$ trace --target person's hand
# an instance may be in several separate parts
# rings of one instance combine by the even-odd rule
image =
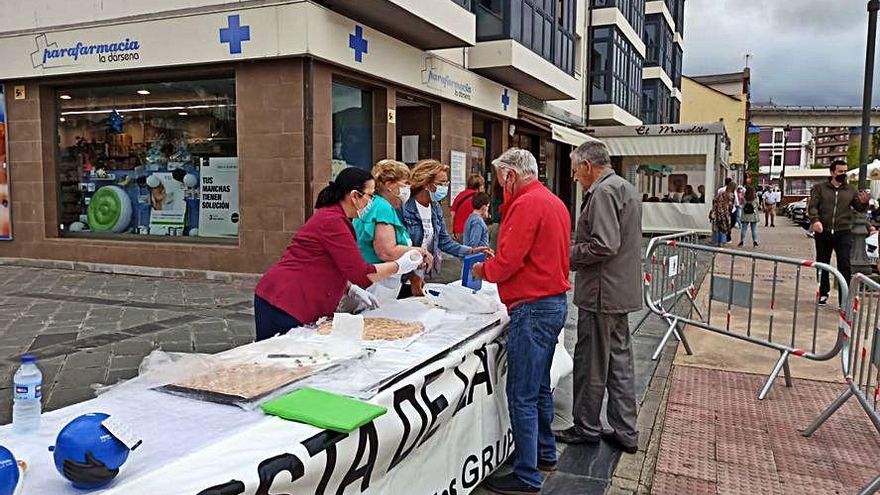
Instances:
[[[433,255],[425,249],[421,249],[421,253],[423,257],[423,262],[419,269],[423,269],[429,271],[433,267],[434,259]]]
[[[396,261],[398,268],[396,274],[399,275],[409,273],[419,268],[423,262],[423,257],[417,248],[412,250],[408,251]]]
[[[870,194],[866,191],[859,191],[858,194],[858,198],[861,203],[866,204],[868,203],[870,199]]]
[[[471,273],[474,279],[485,279],[483,267],[483,263],[477,263],[472,266]]]
[[[470,249],[469,254],[475,254],[480,253],[484,254],[488,258],[493,258],[495,255],[494,251],[488,247],[478,247]]]
[[[379,307],[379,301],[373,294],[362,288],[354,284],[351,284],[347,293],[357,304],[356,311],[360,312],[372,309],[375,309]]]
[[[815,221],[811,226],[812,231],[819,234],[823,233],[823,226],[821,222],[822,221]]]
[[[411,286],[411,291],[414,296],[419,297],[424,296],[424,279],[416,275],[413,275],[409,278]]]

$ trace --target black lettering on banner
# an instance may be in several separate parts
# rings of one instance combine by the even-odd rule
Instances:
[[[401,421],[403,429],[403,435],[388,469],[389,472],[408,456],[419,444],[419,439],[425,430],[427,422],[427,415],[416,399],[414,386],[410,384],[394,392],[393,407]],[[421,419],[421,425],[419,431],[410,447],[404,451],[404,449],[412,429],[409,420],[403,411],[402,406],[404,402],[409,402],[413,407]]]
[[[254,495],[269,495],[269,491],[276,477],[283,472],[290,473],[291,483],[300,478],[304,475],[304,465],[295,455],[287,453],[262,461],[258,467],[258,474],[260,483]]]
[[[336,464],[337,452],[336,445],[334,444],[326,448],[325,453],[327,460],[326,459],[325,469],[319,482],[316,488],[315,495],[324,495],[334,472]]]
[[[351,484],[359,479],[362,479],[360,491],[365,492],[369,487],[372,471],[375,465],[378,452],[378,434],[374,423],[370,422],[360,428],[360,436],[358,444],[358,448],[351,466],[342,481],[337,491],[337,495],[344,495],[345,489]],[[366,463],[363,467],[359,467],[367,450],[369,450]]]
[[[488,353],[485,346],[478,349],[474,352],[480,359],[482,370],[474,374],[470,387],[467,404],[470,405],[473,401],[473,397],[476,386],[482,383],[486,383],[486,392],[488,396],[492,396],[493,390],[489,370],[488,357]]]
[[[459,367],[461,364],[453,369],[454,375],[461,381],[463,385],[463,389],[462,394],[455,409],[453,413],[453,418],[461,410],[467,405],[467,391],[469,387],[470,382],[468,376],[461,371]],[[463,358],[462,365],[465,359]]]
[[[426,389],[428,385],[432,383],[445,373],[445,368],[440,368],[426,375],[420,391],[420,396],[425,403],[431,416],[427,432],[421,440],[420,445],[434,435],[439,428],[436,424],[439,416],[449,405],[448,400],[442,394],[432,401],[428,398]]]
[[[461,478],[463,482],[463,488],[468,489],[472,488],[478,484],[482,478],[479,467],[479,458],[475,455],[472,454],[467,457],[462,470]],[[468,466],[473,465],[472,468]]]
[[[482,469],[483,473],[490,473],[493,469],[493,461],[492,463],[493,455],[493,449],[492,444],[483,448],[482,453]]]
[[[224,484],[210,487],[199,492],[197,495],[239,495],[245,493],[246,489],[244,483],[238,480],[232,480]]]
[[[324,472],[315,491],[315,495],[324,495],[331,478],[335,469],[337,456],[336,444],[349,436],[347,434],[326,430],[300,443],[306,448],[310,456],[313,457],[324,451],[327,458]]]

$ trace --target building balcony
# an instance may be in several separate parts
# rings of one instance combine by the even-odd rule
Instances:
[[[479,42],[469,51],[468,64],[469,69],[491,79],[495,80],[521,92],[526,93],[543,100],[566,100],[575,99],[582,94],[582,81],[564,71],[546,59],[516,41],[509,39]]]
[[[609,126],[613,125],[630,126],[635,126],[643,124],[642,120],[628,112],[618,105],[610,103],[603,104],[592,104],[589,106],[590,126]]]
[[[413,46],[426,50],[471,46],[476,43],[476,17],[471,11],[471,0],[316,0],[320,3],[341,14],[358,21]]]

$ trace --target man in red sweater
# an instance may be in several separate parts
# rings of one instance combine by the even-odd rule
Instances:
[[[500,296],[510,315],[507,350],[508,368],[506,391],[515,446],[512,474],[488,479],[484,486],[493,492],[507,495],[540,492],[543,482],[541,471],[551,472],[556,469],[556,445],[551,426],[554,410],[550,384],[550,368],[556,344],[567,317],[566,293],[569,289],[569,265],[571,226],[569,213],[564,204],[537,179],[538,171],[535,157],[527,150],[512,148],[493,161],[497,178],[504,190],[506,198],[495,258],[474,266],[473,275],[497,284]]]

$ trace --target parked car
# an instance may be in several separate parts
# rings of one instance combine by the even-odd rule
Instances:
[[[806,212],[807,208],[807,200],[802,200],[797,202],[790,204],[788,208],[788,215],[792,220],[795,223],[802,226],[809,223]]]

